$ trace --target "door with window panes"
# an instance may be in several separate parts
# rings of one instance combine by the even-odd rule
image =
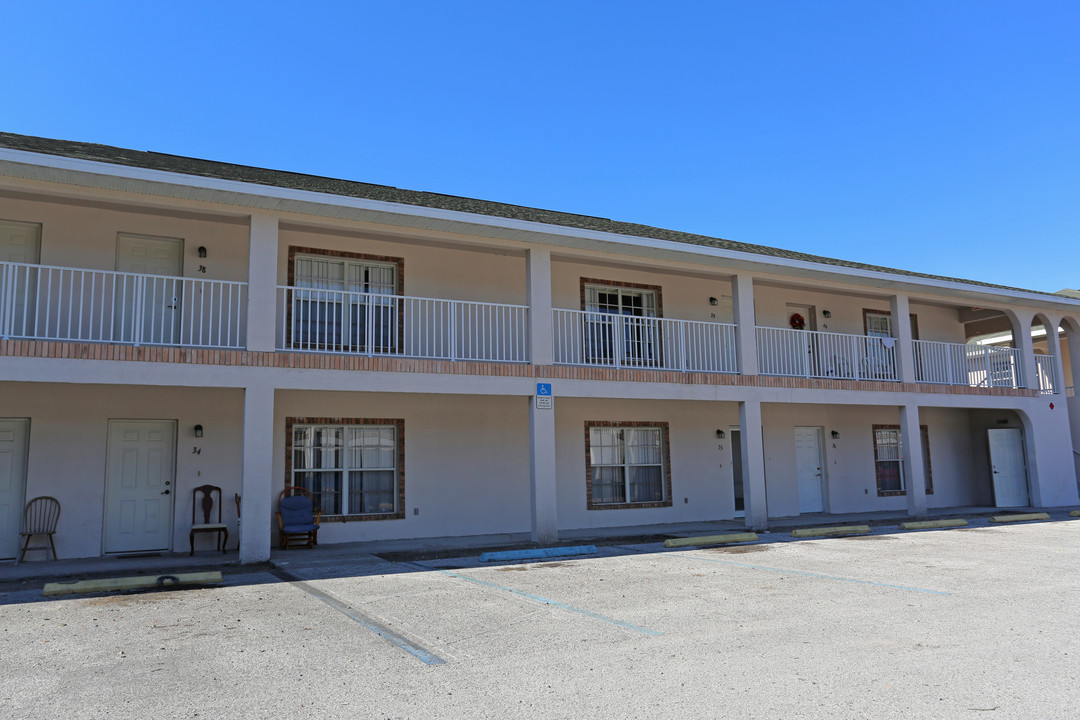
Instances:
[[[875,340],[868,340],[867,351],[867,364],[865,376],[869,378],[890,379],[894,377],[894,363],[890,362],[890,350],[895,346],[891,313],[866,311],[865,316],[866,336]],[[918,330],[916,318],[913,314],[910,318],[912,339],[918,340]]]
[[[397,325],[396,269],[394,265],[348,259],[296,256],[294,268],[294,286],[291,307],[291,346],[297,349],[371,353],[391,353],[396,351]]]
[[[653,367],[659,364],[659,346],[657,314],[657,297],[654,291],[629,288],[592,286],[586,285],[585,290],[585,308],[586,314],[585,335],[586,358],[589,363],[604,364],[623,364]]]

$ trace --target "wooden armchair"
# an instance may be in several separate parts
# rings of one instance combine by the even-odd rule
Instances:
[[[279,544],[282,549],[293,547],[317,547],[317,536],[322,510],[314,508],[313,496],[307,489],[296,486],[288,486],[279,494],[277,518],[279,526]]]

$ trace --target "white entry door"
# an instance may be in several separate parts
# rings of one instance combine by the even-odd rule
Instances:
[[[1022,432],[1019,428],[997,428],[988,430],[988,436],[995,503],[997,507],[1023,507],[1029,504],[1026,464]]]
[[[0,419],[0,558],[12,558],[16,556],[19,543],[19,534],[23,509],[26,472],[27,447],[29,419]]]
[[[795,427],[796,464],[800,513],[812,513],[824,511],[823,497],[824,465],[822,455],[822,427]]]
[[[116,304],[114,311],[123,315],[117,325],[121,334],[120,341],[144,344],[178,344],[180,337],[183,281],[180,277],[182,273],[183,241],[175,238],[153,237],[120,233],[117,240],[117,272],[135,273],[139,276],[120,276],[115,283]]]
[[[110,420],[108,437],[104,545],[105,553],[134,552],[171,549],[173,515],[176,421],[154,421]]]
[[[35,303],[27,301],[36,294],[36,269],[12,265],[0,268],[0,335],[7,331],[14,337],[33,335]],[[0,221],[0,262],[34,265],[39,264],[41,224],[6,221]]]

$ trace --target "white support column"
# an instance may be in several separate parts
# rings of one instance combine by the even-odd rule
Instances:
[[[530,455],[532,541],[539,543],[549,543],[558,541],[557,502],[556,440],[555,435],[555,412],[553,408],[536,408],[536,396],[527,397],[529,404]]]
[[[534,248],[526,251],[527,286],[527,296],[529,308],[529,323],[531,362],[535,365],[553,365],[553,324],[550,250],[543,248]]]
[[[1062,319],[1061,315],[1050,315],[1047,319],[1052,327],[1046,327],[1047,335],[1048,352],[1053,359],[1054,369],[1052,380],[1055,394],[1065,395],[1065,380],[1063,354],[1059,329]]]
[[[1030,497],[1030,506],[1035,507],[1065,507],[1077,505],[1080,500],[1077,484],[1077,474],[1070,434],[1071,430],[1065,405],[1058,400],[1045,397],[1034,400],[1027,410],[1018,412],[1022,420]],[[1049,406],[1052,401],[1055,406],[1052,410]]]
[[[276,350],[277,294],[278,221],[274,215],[251,215],[249,230],[249,262],[247,296],[247,349],[255,351],[272,351]]]
[[[916,383],[915,355],[911,328],[909,298],[905,295],[893,295],[890,300],[893,335],[897,340],[895,355],[897,366],[897,377],[901,383]]]
[[[756,320],[754,303],[753,276],[746,274],[739,274],[732,277],[733,307],[736,326],[736,349],[739,373],[745,375],[757,375],[759,371],[756,338]]]
[[[919,410],[916,404],[900,405],[900,424],[902,440],[902,463],[907,500],[908,514],[915,517],[927,515],[926,477],[923,459],[922,437],[919,419]]]
[[[1007,311],[1013,327],[1014,346],[1020,350],[1022,367],[1021,376],[1025,388],[1038,390],[1038,376],[1035,364],[1033,344],[1031,332],[1031,325],[1035,314],[1028,312]]]
[[[739,402],[740,437],[741,441],[740,451],[744,477],[745,522],[747,527],[755,531],[768,529],[768,515],[763,447],[763,433],[760,402],[756,401]]]
[[[255,563],[267,561],[270,557],[272,508],[272,473],[274,438],[274,391],[272,387],[247,387],[244,392],[243,455],[241,486],[241,515],[239,553],[241,563]]]

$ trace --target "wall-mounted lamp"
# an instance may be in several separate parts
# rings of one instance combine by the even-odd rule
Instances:
[[[827,319],[832,317],[831,316],[831,311],[827,310],[823,310],[822,313],[823,317]]]
[[[715,297],[710,297],[709,300],[709,304],[712,306],[717,306],[718,304],[718,299]]]
[[[203,426],[200,424],[196,424],[194,427],[194,437],[198,438],[202,438],[204,434]]]
[[[716,432],[716,437],[719,439],[724,439],[726,436],[725,430],[717,429]]]
[[[839,432],[834,430],[832,431],[831,432],[831,436],[833,440],[837,440],[839,437]]]
[[[199,258],[207,258],[207,250],[205,246],[200,246],[197,251]]]

